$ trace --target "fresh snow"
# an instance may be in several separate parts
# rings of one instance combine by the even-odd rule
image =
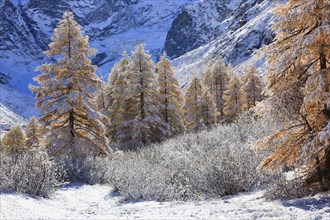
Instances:
[[[264,191],[258,191],[251,193],[246,193],[217,200],[200,201],[190,202],[157,202],[153,201],[123,202],[121,197],[111,192],[110,186],[104,185],[97,185],[91,186],[78,183],[74,183],[60,188],[50,199],[36,198],[24,195],[8,193],[0,194],[0,219],[261,219],[330,219],[330,192],[317,195],[313,197],[286,201],[275,201],[269,202],[262,198]]]
[[[3,130],[9,130],[9,127],[14,124],[25,125],[28,119],[33,115],[37,115],[37,111],[34,107],[34,99],[33,97],[20,92],[7,85],[0,84],[0,137]]]

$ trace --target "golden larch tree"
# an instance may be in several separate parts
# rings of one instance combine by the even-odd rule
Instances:
[[[242,78],[242,85],[241,89],[242,99],[242,107],[244,111],[248,110],[255,106],[257,102],[260,102],[263,98],[262,92],[263,90],[263,84],[259,76],[258,75],[257,70],[254,65],[249,67],[245,68]]]
[[[224,98],[225,104],[224,112],[226,116],[225,122],[230,123],[234,121],[242,111],[242,104],[241,85],[241,81],[239,77],[237,76],[235,72],[231,73],[231,78],[228,85],[227,89],[224,94]]]
[[[5,134],[2,140],[2,144],[5,152],[15,156],[19,156],[18,155],[26,150],[25,142],[26,138],[24,132],[21,127],[22,126],[17,125],[13,125],[9,128],[11,129],[6,133]]]
[[[194,77],[190,83],[184,98],[184,105],[182,106],[182,110],[185,117],[185,120],[186,128],[190,130],[195,130],[199,129],[202,125],[201,123],[202,117],[202,111],[201,106],[203,95],[203,89],[202,85],[200,81],[197,77]]]
[[[162,118],[159,104],[160,102],[159,88],[154,69],[154,63],[151,58],[151,56],[145,51],[143,43],[136,46],[136,47],[131,56],[131,60],[127,74],[127,81],[124,96],[122,101],[122,105],[124,109],[123,115],[120,120],[120,125],[119,134],[117,134],[119,141],[124,148],[135,149],[153,143],[162,141],[169,136],[168,126]]]
[[[174,74],[174,69],[171,63],[171,61],[166,58],[166,52],[161,57],[160,61],[157,63],[156,67],[158,71],[158,79],[160,98],[160,105],[162,117],[169,126],[170,136],[181,134],[184,130],[184,119],[182,114],[180,110],[183,103],[183,99],[181,90],[177,79]]]
[[[111,104],[107,110],[108,111],[107,115],[109,115],[110,119],[109,137],[110,137],[112,141],[116,142],[120,139],[118,136],[125,127],[124,122],[128,112],[127,106],[125,106],[125,98],[130,95],[127,93],[128,77],[129,64],[130,60],[126,52],[125,52],[122,59],[117,63],[116,63],[111,72],[109,78],[108,87],[109,91],[108,93],[110,96],[106,98],[109,99]]]
[[[204,77],[204,85],[211,95],[214,96],[215,101],[219,114],[219,116],[221,120],[223,119],[225,115],[224,110],[225,106],[224,97],[224,93],[227,87],[229,80],[228,71],[228,67],[226,67],[222,60],[218,59],[209,69],[206,70]]]
[[[41,65],[37,69],[41,74],[33,79],[40,85],[38,86],[30,86],[31,90],[36,94],[36,107],[40,109],[41,115],[39,119],[40,123],[44,126],[47,132],[47,137],[50,143],[48,149],[49,155],[58,155],[67,154],[71,155],[106,154],[110,154],[109,142],[106,136],[106,127],[102,121],[106,119],[104,115],[96,111],[92,102],[93,93],[100,83],[100,79],[95,73],[97,67],[91,64],[91,60],[87,57],[95,53],[95,50],[89,48],[88,37],[81,34],[81,28],[75,20],[72,12],[65,12],[62,19],[54,30],[53,42],[48,45],[50,49],[45,52],[45,54],[58,60],[54,63],[49,63]]]
[[[204,90],[203,93],[200,105],[201,111],[201,124],[208,128],[213,125],[217,123],[217,118],[219,113],[218,113],[214,98],[207,90]]]
[[[290,0],[285,4],[280,6],[275,12],[277,19],[273,27],[276,33],[276,39],[274,43],[265,49],[268,54],[267,62],[268,64],[268,88],[272,97],[272,103],[274,107],[278,107],[287,116],[291,116],[292,120],[286,120],[286,127],[272,135],[262,142],[261,145],[268,144],[274,152],[263,162],[263,167],[273,169],[280,167],[284,164],[295,165],[305,170],[305,174],[311,177],[316,176],[318,180],[322,182],[325,178],[330,176],[330,121],[330,92],[330,76],[329,64],[330,56],[330,0],[312,0],[306,1]],[[278,146],[271,145],[277,140]]]
[[[26,148],[28,148],[28,149],[36,147],[37,148],[41,147],[42,148],[46,147],[46,143],[44,137],[43,139],[43,134],[41,125],[40,125],[34,115],[30,120],[25,130],[26,138]]]

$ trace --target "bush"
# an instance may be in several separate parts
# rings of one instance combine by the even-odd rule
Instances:
[[[0,191],[15,191],[21,193],[26,193],[32,195],[47,197],[61,184],[62,177],[62,173],[61,169],[57,168],[54,162],[48,157],[47,153],[39,149],[33,148],[19,154],[15,155],[11,154],[1,153],[0,158]]]
[[[314,194],[312,188],[307,186],[305,182],[302,178],[298,178],[291,180],[286,180],[284,177],[280,179],[266,191],[265,195],[264,195],[267,200],[287,200],[291,199],[300,198]]]
[[[207,197],[218,197],[233,194],[250,190],[257,186],[270,181],[273,177],[256,171],[258,166],[263,159],[265,155],[258,155],[251,147],[254,142],[268,134],[276,126],[265,120],[256,120],[250,117],[241,119],[237,124],[225,126],[219,126],[209,131],[204,131],[197,133],[186,134],[158,145],[154,145],[140,150],[136,152],[117,152],[114,156],[110,163],[110,171],[108,174],[108,180],[121,195],[126,199],[149,199],[161,201],[172,200],[178,200],[199,199]]]
[[[107,179],[106,175],[109,170],[110,158],[108,157],[98,157],[89,155],[87,156],[78,158],[69,156],[65,156],[57,157],[55,161],[56,161],[57,166],[64,168],[65,172],[65,180],[71,182],[83,182],[89,184],[99,184],[106,183]]]
[[[270,186],[267,190],[264,196],[268,200],[287,200],[301,198],[308,196],[312,196],[320,192],[329,190],[330,189],[326,182],[322,184],[318,182],[312,183],[308,183],[310,182],[306,181],[306,176],[303,175],[296,177],[293,179],[288,179],[284,176],[283,176]]]

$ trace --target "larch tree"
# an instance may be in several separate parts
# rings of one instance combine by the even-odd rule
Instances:
[[[47,131],[48,137],[50,143],[48,149],[49,155],[60,155],[64,154],[82,156],[89,154],[109,154],[111,150],[108,145],[109,141],[105,135],[106,131],[106,127],[102,121],[106,119],[104,115],[96,111],[92,103],[93,93],[100,84],[100,79],[95,73],[97,67],[91,64],[91,60],[87,57],[95,53],[95,50],[89,48],[88,37],[82,36],[80,27],[75,20],[72,12],[65,12],[62,19],[54,30],[53,42],[48,45],[50,49],[45,52],[47,56],[56,58],[58,62],[44,64],[38,67],[36,71],[43,72],[34,79],[40,86],[30,86],[31,90],[36,94],[36,107],[40,109],[41,115],[39,120]]]
[[[217,119],[218,113],[217,108],[215,103],[214,98],[207,90],[204,90],[201,99],[200,107],[201,109],[201,123],[207,128],[217,123]]]
[[[162,117],[169,127],[170,136],[177,135],[183,133],[184,129],[185,129],[184,124],[184,119],[182,114],[180,110],[183,103],[183,99],[181,90],[177,79],[174,74],[174,69],[170,61],[166,57],[166,53],[164,53],[156,66],[158,71],[158,79],[160,98],[160,103],[161,113]]]
[[[228,68],[225,65],[222,60],[217,60],[210,68],[210,69],[205,72],[204,81],[204,85],[211,95],[213,95],[216,103],[217,108],[219,113],[220,119],[223,119],[225,115],[224,110],[225,105],[224,100],[224,93],[227,87],[229,80],[228,72]]]
[[[31,148],[44,148],[46,147],[46,143],[44,138],[43,137],[42,127],[39,124],[36,118],[33,115],[30,120],[25,130],[26,138],[26,148],[30,149]]]
[[[185,117],[185,120],[186,128],[190,130],[197,130],[201,128],[202,126],[202,111],[201,106],[203,95],[203,89],[202,85],[200,81],[197,77],[194,77],[192,81],[191,81],[184,98],[184,105],[182,106],[182,110]]]
[[[169,137],[168,126],[161,116],[160,107],[160,103],[159,86],[154,71],[154,64],[149,54],[146,53],[143,44],[138,44],[132,54],[127,77],[127,82],[125,96],[122,104],[124,108],[123,116],[121,120],[120,130],[120,134],[118,135],[119,141],[125,148],[135,148],[147,145],[151,143],[163,141],[168,135]]]
[[[16,156],[25,151],[26,149],[25,141],[26,139],[24,132],[21,127],[22,126],[17,125],[13,125],[9,128],[11,129],[6,133],[5,134],[2,140],[2,144],[5,152],[10,154]]]
[[[255,66],[252,66],[245,69],[242,78],[243,84],[241,88],[242,98],[242,107],[245,111],[250,109],[255,106],[257,102],[261,101],[263,98],[262,92],[263,90],[263,84],[258,75]]]
[[[123,56],[123,58],[117,63],[114,66],[111,70],[108,77],[108,81],[104,86],[100,88],[102,91],[102,98],[99,99],[104,101],[98,103],[102,104],[104,104],[103,105],[102,109],[106,112],[104,113],[108,115],[110,109],[113,103],[113,92],[116,82],[117,81],[119,76],[123,70],[128,64],[129,60],[126,51],[124,51]]]
[[[230,123],[234,121],[241,112],[242,108],[241,82],[240,79],[236,74],[237,73],[232,73],[232,75],[228,85],[227,89],[224,94],[224,98],[225,104],[224,112],[226,116],[225,122]]]
[[[101,80],[98,84],[98,86],[94,93],[93,97],[94,103],[96,110],[102,113],[103,114],[105,114],[107,109],[109,108],[109,97],[108,90],[109,92],[108,84],[102,81]]]
[[[274,169],[280,167],[284,164],[295,165],[300,168],[304,167],[305,173],[311,179],[315,179],[321,182],[326,178],[330,178],[330,91],[330,71],[329,67],[330,55],[330,4],[329,0],[312,0],[306,1],[290,0],[285,4],[280,6],[276,11],[277,20],[273,27],[276,33],[276,41],[266,49],[268,56],[267,60],[269,68],[268,75],[268,87],[272,96],[273,106],[281,106],[281,110],[290,116],[291,114],[293,120],[288,120],[284,129],[275,133],[263,141],[262,146],[266,143],[274,152],[263,162],[263,168]],[[279,145],[275,146],[271,144],[275,140],[283,140]]]
[[[128,111],[127,106],[125,106],[125,99],[129,96],[127,87],[128,85],[128,72],[129,68],[130,60],[128,56],[125,51],[122,59],[117,63],[116,63],[111,72],[109,78],[108,87],[109,91],[107,93],[109,96],[107,98],[111,104],[107,110],[107,115],[109,115],[111,124],[109,130],[109,137],[111,137],[111,141],[118,142],[119,138],[118,136],[122,131],[125,127],[123,124],[127,115]]]

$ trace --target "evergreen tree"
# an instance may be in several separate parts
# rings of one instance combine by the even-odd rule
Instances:
[[[22,126],[17,125],[13,125],[10,129],[4,136],[2,142],[3,147],[5,152],[16,156],[23,152],[26,148],[25,143],[25,136],[24,132],[21,127]]]
[[[184,98],[184,104],[182,108],[183,113],[185,117],[185,122],[187,129],[192,130],[197,130],[201,128],[202,126],[202,113],[201,104],[203,96],[203,87],[198,78],[194,77],[192,81],[191,81]]]
[[[72,154],[76,155],[97,154],[107,154],[111,151],[108,147],[108,140],[105,135],[106,128],[102,121],[107,119],[103,115],[94,110],[91,100],[93,96],[91,92],[95,90],[100,84],[100,78],[94,73],[97,67],[91,64],[91,60],[86,57],[95,53],[95,50],[89,48],[88,37],[81,36],[81,28],[74,19],[72,12],[65,12],[63,18],[54,31],[53,42],[49,44],[50,49],[45,54],[59,59],[54,63],[44,64],[36,69],[42,73],[33,80],[38,82],[39,86],[30,86],[31,90],[36,93],[37,102],[35,106],[41,110],[41,116],[39,120],[45,127],[49,133],[48,138],[50,142],[48,150],[51,155]]]
[[[316,0],[304,1],[290,0],[287,3],[281,6],[276,10],[277,20],[273,28],[277,34],[275,42],[266,49],[268,53],[267,63],[269,67],[268,76],[268,87],[273,97],[272,104],[274,107],[281,106],[281,111],[290,116],[291,120],[286,121],[286,128],[275,133],[263,142],[262,145],[269,144],[270,148],[274,140],[282,140],[281,144],[274,147],[274,153],[267,158],[263,164],[264,168],[276,169],[284,164],[304,166],[306,174],[313,176],[315,174],[321,182],[323,178],[330,176],[330,149],[329,145],[330,135],[329,123],[330,99],[329,89],[330,79],[330,72],[328,63],[330,59],[330,19],[329,15],[330,1]]]
[[[132,54],[131,61],[127,75],[127,83],[125,95],[122,106],[125,108],[120,123],[120,134],[117,135],[121,144],[128,148],[134,148],[143,146],[151,143],[158,142],[169,136],[168,127],[163,118],[162,120],[159,103],[160,103],[159,88],[154,71],[154,64],[149,54],[146,53],[143,44],[139,44]]]
[[[183,116],[180,110],[182,106],[183,100],[182,93],[177,79],[174,74],[174,70],[170,61],[166,57],[166,53],[164,53],[161,58],[157,65],[158,75],[158,81],[160,92],[160,101],[161,111],[162,117],[169,126],[171,136],[175,135],[180,134],[184,131],[184,123]]]
[[[263,99],[262,92],[263,88],[262,83],[258,75],[257,76],[257,71],[255,67],[253,66],[244,70],[244,74],[242,79],[243,83],[241,90],[242,96],[242,107],[245,111],[250,109],[255,106],[257,102],[261,101]]]
[[[224,93],[227,87],[229,80],[228,71],[228,69],[225,65],[222,60],[217,60],[211,67],[210,69],[206,71],[204,78],[204,84],[206,88],[214,97],[216,104],[220,117],[220,119],[223,119],[225,115],[224,110],[225,105],[224,98]]]
[[[233,73],[228,85],[227,89],[224,94],[224,98],[225,104],[224,112],[226,116],[226,122],[229,123],[233,122],[237,117],[241,111],[242,107],[241,94],[241,84],[240,80],[236,74],[237,73]]]
[[[28,149],[36,147],[36,148],[43,147],[47,147],[45,146],[46,144],[41,130],[41,126],[38,123],[37,119],[33,116],[30,120],[25,130],[26,138],[26,148],[28,148]]]

